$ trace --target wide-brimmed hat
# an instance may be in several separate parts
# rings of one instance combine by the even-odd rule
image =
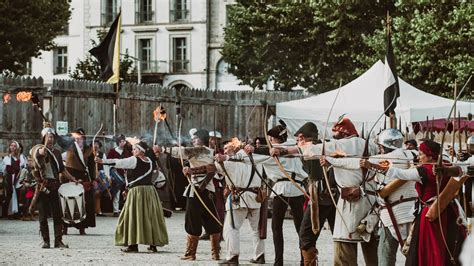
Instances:
[[[302,134],[305,136],[303,137],[308,137],[317,138],[318,134],[318,129],[316,125],[312,122],[308,122],[298,129],[294,135],[295,136],[299,136],[297,135]]]

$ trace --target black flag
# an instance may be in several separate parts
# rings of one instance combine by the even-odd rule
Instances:
[[[400,95],[399,86],[393,49],[391,42],[391,35],[390,30],[387,37],[387,51],[385,61],[385,79],[384,102],[384,108],[386,116],[390,116],[390,113],[395,113],[396,104],[396,100]]]
[[[103,80],[113,84],[118,82],[119,78],[120,52],[120,42],[121,20],[121,11],[119,13],[113,22],[106,36],[98,46],[93,48],[89,51],[93,56],[97,58],[100,64],[102,73],[101,72],[101,77]]]

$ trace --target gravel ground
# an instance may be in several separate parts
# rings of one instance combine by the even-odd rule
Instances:
[[[114,246],[114,235],[117,218],[109,217],[97,217],[97,227],[88,229],[86,236],[80,236],[77,229],[69,229],[69,235],[64,236],[64,242],[70,245],[70,249],[42,249],[40,236],[38,230],[39,226],[37,221],[0,220],[0,264],[27,264],[127,264],[190,265],[216,265],[217,263],[211,260],[210,247],[209,241],[200,241],[198,248],[197,260],[193,262],[184,262],[179,259],[185,248],[184,213],[178,212],[166,220],[170,240],[168,245],[160,248],[158,254],[148,253],[145,246],[139,246],[140,254],[125,254],[121,252],[119,247]],[[285,265],[299,265],[299,258],[298,239],[291,220],[286,220],[284,224],[285,250]],[[323,230],[318,243],[320,265],[332,265],[333,249],[330,230]],[[244,223],[241,232],[241,251],[240,260],[241,264],[247,264],[252,255],[252,242],[248,230],[248,224]],[[266,259],[268,265],[273,262],[274,254],[271,231],[271,218],[268,222],[269,233],[266,243]],[[398,252],[398,264],[403,265],[405,258]],[[362,255],[359,251],[358,265],[364,265]],[[50,220],[50,232],[52,235],[52,220]],[[220,258],[224,257],[223,250]]]

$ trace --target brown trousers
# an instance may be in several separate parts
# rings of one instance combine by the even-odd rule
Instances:
[[[353,243],[345,242],[334,241],[334,265],[339,266],[357,266],[357,243]],[[372,235],[370,242],[361,242],[362,251],[365,261],[365,265],[370,266],[376,266],[378,263],[377,251],[378,243],[378,239]]]

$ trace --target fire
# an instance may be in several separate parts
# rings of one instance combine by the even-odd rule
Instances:
[[[330,155],[331,157],[340,158],[346,157],[348,155],[343,151],[338,149],[336,150],[332,153]]]
[[[8,103],[11,99],[11,95],[9,93],[5,93],[3,96],[3,100],[4,104]]]
[[[21,92],[18,92],[16,97],[17,101],[21,102],[20,101],[24,102],[29,101],[32,97],[32,92],[23,91],[19,91]]]
[[[166,112],[164,108],[160,105],[153,111],[153,115],[154,119],[156,122],[163,121],[166,119]]]
[[[125,138],[127,142],[131,144],[132,145],[134,145],[140,142],[140,138],[139,140],[136,136],[132,137],[127,137]]]
[[[236,137],[234,137],[234,139],[233,137],[229,143],[229,145],[230,145],[236,150],[237,150],[243,147],[243,143]]]

